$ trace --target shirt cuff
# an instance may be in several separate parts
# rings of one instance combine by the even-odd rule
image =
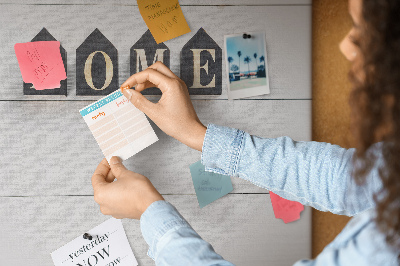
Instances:
[[[236,129],[209,124],[206,133],[203,144],[202,150],[201,161],[204,166],[206,171],[218,173],[223,175],[236,176],[237,169],[239,164],[240,156],[243,149],[245,132],[240,130]]]
[[[145,210],[145,212],[141,215],[140,222],[142,234],[149,247],[147,255],[154,260],[157,255],[157,245],[159,241],[167,232],[171,230],[175,230],[181,227],[190,227],[186,220],[182,217],[173,205],[163,200],[152,202],[152,204]]]

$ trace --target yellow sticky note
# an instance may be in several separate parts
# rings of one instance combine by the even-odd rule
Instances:
[[[185,19],[180,6],[178,0],[137,0],[139,10],[146,24],[153,36],[155,40],[158,44],[187,33],[191,31]]]

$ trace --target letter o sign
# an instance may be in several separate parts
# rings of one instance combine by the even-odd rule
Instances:
[[[97,90],[98,91],[106,89],[110,84],[112,80],[113,76],[113,64],[111,59],[108,55],[108,54],[102,51],[95,51],[89,55],[85,63],[84,72],[85,78],[87,83],[93,90]],[[106,79],[104,85],[99,89],[94,86],[92,76],[92,65],[93,57],[94,57],[96,53],[101,53],[104,57],[106,65]]]

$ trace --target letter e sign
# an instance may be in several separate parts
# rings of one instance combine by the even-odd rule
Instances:
[[[200,28],[196,34],[186,43],[181,52],[180,77],[186,84],[191,95],[221,95],[222,91],[222,50],[214,40],[207,34],[203,28]]]

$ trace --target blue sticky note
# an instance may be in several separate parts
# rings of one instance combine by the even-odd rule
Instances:
[[[201,164],[201,160],[189,166],[190,167],[193,183],[196,193],[200,208],[201,208],[207,205],[232,191],[233,189],[230,176],[223,175],[205,171],[205,167]]]

